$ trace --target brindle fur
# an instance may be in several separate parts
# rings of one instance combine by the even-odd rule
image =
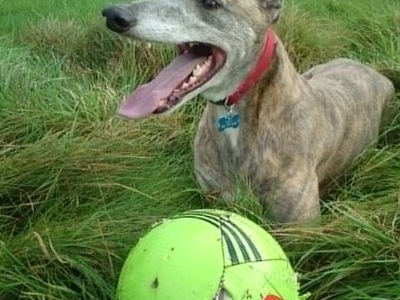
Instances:
[[[239,129],[219,132],[214,123],[225,111],[225,107],[212,104],[231,94],[254,66],[261,48],[265,41],[265,33],[279,17],[282,0],[217,0],[223,7],[215,10],[207,10],[202,7],[201,0],[151,0],[118,5],[135,23],[123,34],[142,40],[179,43],[195,41],[216,44],[228,53],[227,65],[209,82],[183,99],[182,104],[200,93],[209,100],[200,122],[195,140],[195,173],[199,184],[206,193],[220,192],[224,198],[234,197],[236,178],[249,181],[256,195],[269,209],[272,219],[279,222],[317,219],[320,215],[320,198],[332,181],[343,173],[356,157],[377,139],[381,123],[382,113],[394,94],[393,84],[384,76],[363,64],[347,59],[337,59],[315,67],[302,75],[296,71],[279,39],[271,67],[259,82],[235,107],[241,118]]]

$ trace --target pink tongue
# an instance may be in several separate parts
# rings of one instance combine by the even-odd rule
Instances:
[[[165,68],[158,74],[154,80],[137,88],[132,95],[129,96],[120,107],[117,114],[127,118],[136,118],[145,117],[153,113],[157,109],[159,101],[168,97],[191,73],[197,64],[199,64],[206,60],[206,57],[198,56],[193,53],[189,52],[177,57]]]

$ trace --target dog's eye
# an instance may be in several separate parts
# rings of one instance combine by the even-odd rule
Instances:
[[[221,4],[215,0],[200,0],[201,3],[205,9],[210,9],[208,10],[220,8],[221,6]]]

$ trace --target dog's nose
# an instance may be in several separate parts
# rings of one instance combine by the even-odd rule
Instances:
[[[107,18],[106,19],[106,26],[110,29],[116,32],[121,33],[122,33],[128,30],[133,26],[135,25],[136,21],[134,17],[126,10],[120,7],[116,6],[111,6],[104,9],[103,8],[102,15]]]

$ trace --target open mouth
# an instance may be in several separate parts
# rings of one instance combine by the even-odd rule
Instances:
[[[225,64],[226,60],[226,53],[218,47],[209,44],[193,42],[194,43],[185,43],[177,45],[177,57],[150,82],[140,86],[129,96],[125,100],[118,112],[119,115],[129,118],[136,118],[145,117],[152,114],[160,114],[166,112],[179,104],[185,96],[201,87],[217,74]]]

